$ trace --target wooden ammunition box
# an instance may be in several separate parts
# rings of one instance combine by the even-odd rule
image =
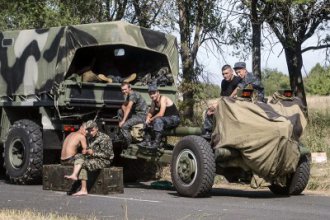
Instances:
[[[89,193],[94,194],[103,194],[105,195],[111,193],[124,193],[123,178],[123,167],[111,167],[109,168],[105,168],[92,172],[88,172],[88,179],[87,184]],[[73,168],[72,166],[63,166],[59,164],[53,164],[49,165],[43,165],[43,190],[63,191],[70,192],[77,189],[77,185],[75,181],[69,180],[64,178],[64,175],[71,175]]]

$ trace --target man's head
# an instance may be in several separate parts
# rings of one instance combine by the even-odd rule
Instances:
[[[128,95],[129,95],[132,89],[131,90],[131,85],[127,82],[123,82],[121,85],[121,90],[123,94],[127,96]]]
[[[86,122],[86,128],[87,132],[91,137],[95,137],[98,131],[98,127],[96,122],[92,120],[90,120]]]
[[[245,62],[237,62],[236,64],[235,62],[234,68],[235,72],[243,79],[247,75],[246,64]]]
[[[225,80],[227,81],[231,81],[233,76],[233,71],[230,65],[227,64],[223,66],[222,69],[222,74]]]
[[[160,95],[158,90],[157,85],[153,84],[150,84],[148,88],[148,92],[150,97],[152,101],[156,101],[158,99],[159,95]]]
[[[81,134],[83,134],[85,137],[87,133],[86,125],[86,122],[83,122],[81,125],[79,130]]]

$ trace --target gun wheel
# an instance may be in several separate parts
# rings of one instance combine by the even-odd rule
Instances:
[[[302,193],[306,187],[307,186],[310,174],[310,165],[308,157],[305,155],[301,157],[296,170],[295,173],[292,174],[290,178],[288,178],[288,185],[283,187],[275,184],[269,186],[269,188],[274,194],[279,195],[298,195]]]
[[[186,136],[179,142],[174,149],[172,158],[171,169],[171,175],[173,184],[180,195],[184,196],[193,197],[199,197],[206,196],[211,191],[214,180],[215,174],[215,161],[213,152],[211,147],[207,141],[203,138],[198,136]]]

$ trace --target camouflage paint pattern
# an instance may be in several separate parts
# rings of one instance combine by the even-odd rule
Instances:
[[[143,28],[120,21],[114,22],[100,23],[60,27],[55,27],[47,29],[41,29],[0,32],[0,40],[1,44],[0,51],[0,98],[17,95],[18,96],[40,95],[44,93],[50,92],[65,79],[66,74],[75,54],[79,48],[106,45],[127,45],[155,52],[166,56],[172,73],[175,77],[178,73],[178,55],[176,42],[176,38],[173,36]]]

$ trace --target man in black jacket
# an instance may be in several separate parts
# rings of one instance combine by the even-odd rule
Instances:
[[[220,96],[228,96],[232,97],[236,94],[233,93],[240,82],[241,82],[241,78],[233,74],[233,70],[230,65],[227,64],[222,67],[222,74],[224,78],[221,83],[221,91]],[[206,112],[203,127],[203,135],[202,135],[205,139],[210,140],[212,131],[213,130],[214,120],[214,114],[216,106],[212,105],[213,106],[209,106]]]

